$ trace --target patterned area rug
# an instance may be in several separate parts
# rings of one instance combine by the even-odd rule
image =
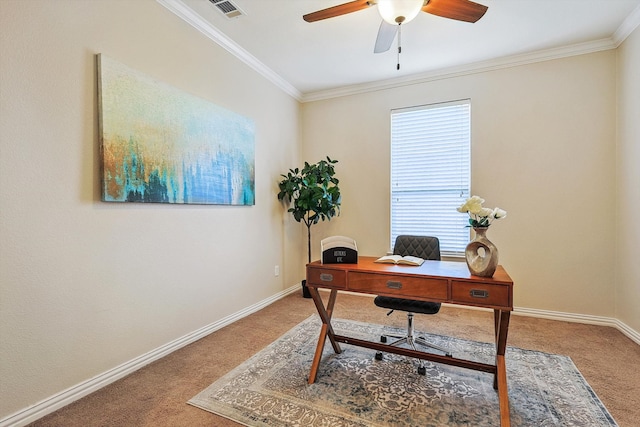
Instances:
[[[493,375],[425,361],[427,372],[425,377],[417,374],[417,360],[386,353],[382,361],[374,360],[374,350],[341,344],[343,354],[335,354],[327,340],[316,382],[312,385],[306,384],[320,328],[320,322],[317,315],[307,319],[260,352],[195,396],[189,403],[247,426],[399,427],[422,426],[499,426],[499,406],[496,392],[493,388]],[[509,347],[506,356],[512,426],[616,426],[615,421],[579,372],[569,357]],[[429,334],[421,334],[433,342],[451,349],[453,356],[492,364],[495,356],[494,345]],[[403,334],[403,330],[345,320],[333,319],[335,333],[376,341],[382,332]]]

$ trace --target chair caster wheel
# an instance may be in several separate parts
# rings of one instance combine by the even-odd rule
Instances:
[[[426,367],[422,366],[421,366],[419,367],[418,368],[418,374],[421,375],[426,375]]]
[[[376,360],[383,360],[383,353],[381,352],[376,352],[375,357]]]
[[[383,334],[380,338],[380,342],[383,343],[387,343],[387,337],[384,335]]]

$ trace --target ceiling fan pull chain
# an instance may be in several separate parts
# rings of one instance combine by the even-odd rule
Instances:
[[[400,22],[398,25],[398,40],[397,59],[397,70],[400,70],[400,64],[401,44],[401,31],[402,26]]]

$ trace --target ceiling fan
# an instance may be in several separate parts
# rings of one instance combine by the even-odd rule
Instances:
[[[390,48],[393,41],[398,33],[398,55],[400,51],[400,36],[399,32],[402,24],[406,24],[416,17],[420,11],[455,20],[473,23],[480,20],[489,7],[467,0],[356,0],[304,15],[303,19],[308,22],[314,22],[355,12],[377,4],[379,13],[383,19],[379,29],[374,49],[374,53],[386,52]]]

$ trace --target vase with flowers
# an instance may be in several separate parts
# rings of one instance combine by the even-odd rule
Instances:
[[[469,214],[469,226],[473,228],[475,233],[475,237],[467,246],[465,250],[465,259],[471,274],[483,277],[492,277],[498,265],[498,248],[486,237],[486,233],[490,225],[496,220],[501,219],[506,217],[507,212],[497,207],[492,209],[483,207],[484,199],[474,195],[466,200],[464,204],[457,208],[458,212]]]

